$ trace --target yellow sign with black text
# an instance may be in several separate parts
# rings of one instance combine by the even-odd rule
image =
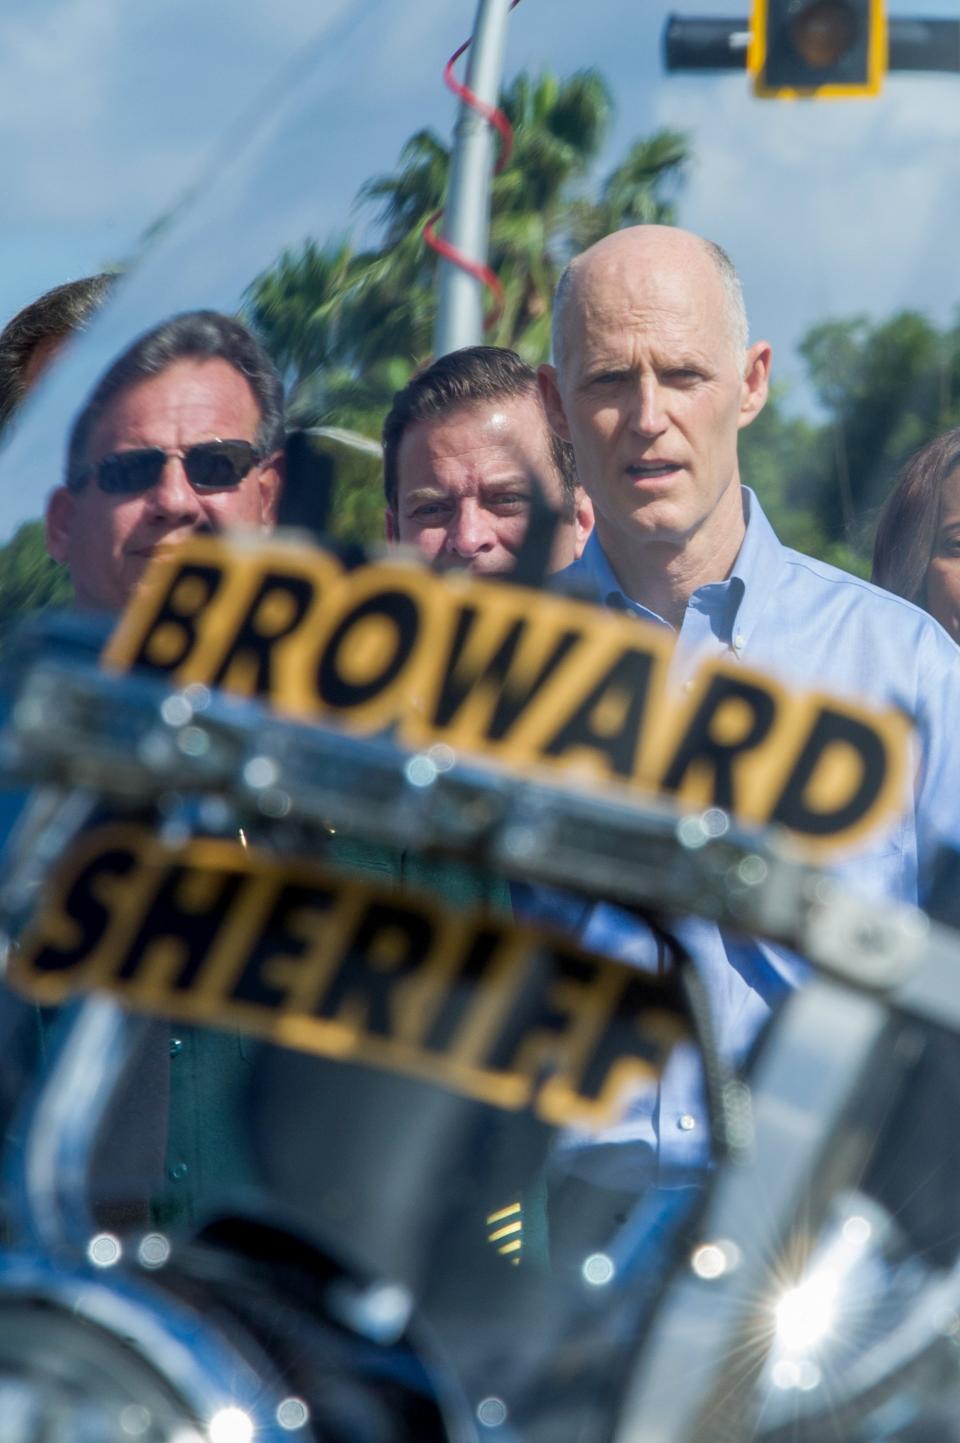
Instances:
[[[619,782],[690,807],[720,806],[745,824],[783,826],[818,857],[848,846],[892,819],[903,805],[909,725],[904,716],[814,692],[793,692],[765,674],[722,658],[703,661],[688,692],[679,693],[667,686],[672,644],[666,629],[552,593],[456,574],[439,575],[403,558],[345,568],[333,553],[280,540],[254,546],[211,537],[195,539],[157,561],[123,618],[103,657],[106,665],[123,671],[141,667],[167,676],[176,686],[198,683],[268,702],[280,712],[368,733],[392,727],[399,744],[415,748],[441,741],[528,774],[532,768],[561,769],[576,780]]]
[[[449,912],[433,900],[379,886],[312,864],[258,853],[228,841],[200,839],[169,847],[140,824],[105,825],[82,836],[49,877],[39,911],[9,965],[7,981],[43,1006],[81,992],[104,989],[132,1008],[184,1021],[238,1029],[308,1053],[366,1063],[425,1079],[503,1109],[530,1108],[548,1124],[603,1127],[616,1120],[626,1096],[657,1081],[671,1047],[690,1030],[675,976],[655,977],[481,912]]]

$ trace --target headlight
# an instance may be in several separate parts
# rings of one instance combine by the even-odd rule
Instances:
[[[385,1316],[382,1304],[403,1290],[364,1284],[290,1233],[253,1221],[229,1218],[175,1251],[156,1232],[127,1250],[147,1276],[121,1265],[122,1244],[111,1234],[97,1235],[86,1249],[90,1267],[65,1268],[33,1255],[0,1257],[0,1443],[318,1443],[446,1443],[450,1436],[436,1398],[459,1407],[450,1386],[439,1387],[408,1335],[409,1306]]]
[[[271,1418],[253,1368],[219,1336],[206,1334],[196,1318],[149,1288],[142,1292],[128,1281],[54,1269],[42,1261],[13,1257],[0,1264],[0,1430],[4,1443],[253,1443],[286,1433],[278,1419],[279,1397]]]

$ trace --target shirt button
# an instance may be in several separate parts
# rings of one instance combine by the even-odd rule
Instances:
[[[183,1043],[181,1039],[176,1037],[171,1037],[169,1045],[169,1052],[171,1057],[174,1057],[182,1051]]]
[[[172,1165],[169,1170],[169,1176],[174,1181],[181,1181],[187,1176],[188,1170],[188,1165],[184,1162],[180,1161]]]
[[[745,636],[741,633],[737,633],[734,638],[734,649],[739,652],[745,647]]]
[[[685,1132],[689,1132],[695,1129],[696,1125],[696,1120],[694,1116],[688,1113],[684,1113],[679,1116],[677,1123],[680,1130]]]
[[[695,685],[695,680],[692,678],[688,678],[683,684],[683,691],[688,694],[693,692]]]

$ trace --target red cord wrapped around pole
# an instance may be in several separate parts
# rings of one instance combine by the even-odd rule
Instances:
[[[448,264],[439,271],[440,294],[434,350],[438,355],[462,345],[474,343],[496,322],[502,310],[503,290],[486,261],[491,173],[498,173],[509,161],[513,137],[509,119],[491,99],[498,92],[505,16],[520,0],[512,0],[504,12],[501,0],[481,0],[474,33],[450,58],[443,72],[446,85],[462,102],[452,163],[444,235],[437,234],[437,223],[444,210],[434,213],[423,226],[424,241]],[[479,95],[473,85],[459,81],[453,71],[458,60],[475,42],[479,46],[471,62],[470,81],[479,72],[484,93]],[[474,291],[464,284],[465,276],[487,288],[495,300],[484,322]],[[500,141],[496,167],[492,166],[488,140],[484,140],[474,117],[478,117],[487,131],[495,131]]]

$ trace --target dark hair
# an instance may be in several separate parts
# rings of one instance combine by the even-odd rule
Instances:
[[[941,517],[944,482],[960,463],[960,427],[946,432],[923,448],[910,459],[883,508],[875,538],[872,579],[880,586],[926,608],[926,576],[935,548]]]
[[[282,381],[266,353],[248,329],[236,319],[208,309],[175,315],[138,338],[102,375],[74,423],[68,445],[65,483],[72,489],[80,489],[89,458],[87,453],[90,436],[99,419],[118,393],[143,380],[158,376],[180,359],[225,360],[248,380],[261,414],[254,443],[264,457],[283,448],[285,437]]]
[[[27,376],[30,361],[38,349],[50,343],[64,340],[85,323],[106,297],[116,278],[114,274],[104,273],[63,284],[45,293],[18,312],[0,332],[0,431],[7,425],[22,402],[28,389]]]
[[[442,417],[450,411],[479,402],[531,396],[540,402],[536,372],[511,349],[487,346],[472,346],[448,353],[418,372],[403,389],[396,393],[383,426],[384,484],[388,506],[396,512],[399,492],[398,453],[403,436],[409,427],[420,421]],[[573,513],[577,476],[572,447],[554,433],[544,412],[543,424],[550,439],[552,458],[561,481],[565,515]]]

